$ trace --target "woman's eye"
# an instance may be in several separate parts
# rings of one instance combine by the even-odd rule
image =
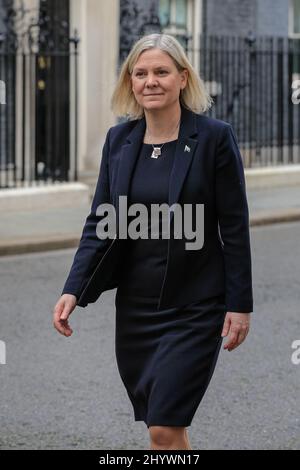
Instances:
[[[140,76],[145,75],[145,73],[143,72],[138,72],[135,74],[137,77]],[[164,70],[163,70],[158,71],[159,74],[164,74],[168,72]]]

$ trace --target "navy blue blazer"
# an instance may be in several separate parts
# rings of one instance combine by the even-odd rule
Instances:
[[[214,296],[224,294],[227,311],[247,313],[253,311],[253,304],[249,218],[243,163],[232,126],[224,121],[193,112],[182,106],[181,121],[172,171],[169,184],[169,207],[173,204],[204,204],[204,245],[199,250],[187,250],[184,243],[192,241],[183,237],[179,239],[169,237],[166,269],[158,303],[157,310],[184,305]],[[77,305],[83,307],[97,300],[102,292],[117,287],[122,269],[122,254],[126,248],[126,240],[118,237],[118,224],[114,238],[101,239],[97,237],[96,226],[103,216],[96,216],[97,205],[107,202],[115,206],[118,222],[119,214],[119,195],[128,195],[130,180],[145,132],[146,123],[144,118],[117,124],[109,129],[103,148],[99,176],[89,215],[87,216],[78,248],[62,292],[77,296]],[[186,145],[190,148],[190,152],[184,151]]]

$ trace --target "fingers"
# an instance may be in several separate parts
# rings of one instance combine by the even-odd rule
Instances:
[[[68,337],[72,335],[73,331],[69,325],[67,321],[65,321],[61,320],[60,322],[59,320],[59,326],[60,324],[59,330],[64,336]]]
[[[62,321],[63,320],[67,320],[71,312],[70,313],[70,308],[69,306],[65,304],[65,306],[60,316],[60,320]]]
[[[245,339],[248,333],[249,329],[247,327],[243,327],[242,330],[240,330],[236,346],[235,347],[239,346]]]
[[[231,326],[229,334],[229,338],[227,343],[225,344],[224,349],[228,349],[230,351],[236,347],[239,335],[239,330],[237,327]]]
[[[248,315],[244,314],[232,314],[228,312],[225,320],[223,329],[222,336],[227,336],[229,332],[228,342],[225,344],[224,349],[231,351],[240,345],[245,339],[249,331],[249,320]]]
[[[228,351],[231,351],[240,345],[245,339],[247,335],[248,331],[248,329],[244,329],[240,330],[237,328],[230,332],[229,340],[228,341],[226,345],[225,343],[224,349],[228,349]]]
[[[56,305],[54,309],[53,316],[53,323],[58,332],[67,337],[72,335],[73,331],[69,325],[68,320],[68,318],[74,307],[73,303],[68,301],[64,299],[60,299],[60,300]]]

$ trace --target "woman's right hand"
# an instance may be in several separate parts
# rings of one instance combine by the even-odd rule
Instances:
[[[76,306],[77,300],[76,296],[71,294],[63,294],[58,301],[55,306],[53,312],[53,323],[58,332],[67,337],[71,336],[73,332],[68,323],[68,318]]]

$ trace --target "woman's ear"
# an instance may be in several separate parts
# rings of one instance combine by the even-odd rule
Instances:
[[[182,90],[186,87],[188,79],[188,71],[189,70],[185,69],[184,70],[183,69],[181,73],[182,75],[182,84],[181,88]]]

